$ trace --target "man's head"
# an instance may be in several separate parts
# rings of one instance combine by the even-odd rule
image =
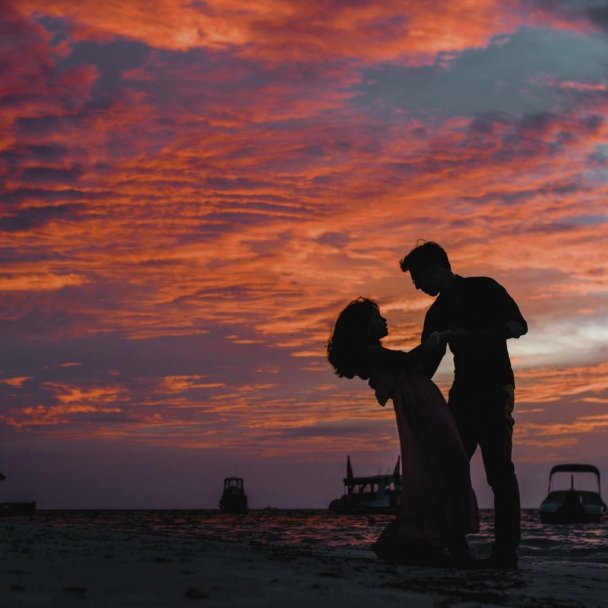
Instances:
[[[432,242],[425,242],[413,248],[400,262],[400,267],[403,272],[410,272],[411,277],[415,287],[421,290],[428,295],[435,296],[447,286],[453,277],[449,260],[447,254],[443,248],[436,243]]]

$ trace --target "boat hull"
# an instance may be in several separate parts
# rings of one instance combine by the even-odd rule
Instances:
[[[333,513],[341,515],[374,514],[396,514],[399,509],[399,504],[386,504],[369,502],[369,503],[352,500],[348,500],[348,495],[331,502],[328,508]]]
[[[228,514],[244,514],[248,512],[248,504],[246,496],[229,496],[220,500],[220,512]]]
[[[542,503],[539,510],[542,523],[557,524],[595,523],[600,522],[605,508],[603,501],[598,493],[587,491],[570,490],[566,491],[553,491]]]

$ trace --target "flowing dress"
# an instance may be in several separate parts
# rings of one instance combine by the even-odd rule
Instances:
[[[463,446],[453,417],[439,388],[414,365],[404,370],[371,370],[370,384],[375,390],[378,402],[383,405],[392,398],[396,417],[401,449],[402,471],[400,507],[397,517],[380,535],[373,548],[380,559],[391,562],[407,561],[411,552],[424,545],[439,549],[449,546],[452,541],[479,530],[479,514],[475,495],[471,485],[469,461]]]

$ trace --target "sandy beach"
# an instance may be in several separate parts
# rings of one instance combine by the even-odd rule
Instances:
[[[605,607],[608,594],[608,566],[604,564],[535,563],[523,560],[519,572],[509,573],[387,566],[377,561],[371,552],[319,553],[307,548],[244,544],[141,534],[134,535],[113,531],[55,526],[34,520],[1,520],[0,608],[28,606],[161,607],[201,605],[223,607],[357,607],[448,607],[509,606],[527,608]]]

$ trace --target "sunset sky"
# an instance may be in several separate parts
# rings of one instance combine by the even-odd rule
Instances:
[[[0,470],[8,477],[0,486],[0,500],[37,500],[40,508],[89,507],[217,507],[223,476],[242,475],[252,507],[324,507],[341,493],[347,453],[357,474],[391,471],[400,449],[392,410],[377,405],[365,382],[335,377],[323,355],[333,318],[348,301],[360,295],[376,298],[390,323],[389,347],[409,349],[418,343],[423,316],[433,299],[415,290],[397,262],[420,239],[439,241],[448,251],[457,274],[491,276],[508,288],[529,323],[529,335],[509,343],[517,384],[515,458],[525,506],[535,507],[544,496],[549,468],[560,461],[597,464],[608,481],[608,400],[608,2],[604,0],[464,0],[460,1],[372,0],[3,0],[0,4],[0,324]],[[491,505],[479,456],[474,457],[473,474],[482,507]],[[452,362],[447,357],[435,379],[445,393],[451,381]]]

